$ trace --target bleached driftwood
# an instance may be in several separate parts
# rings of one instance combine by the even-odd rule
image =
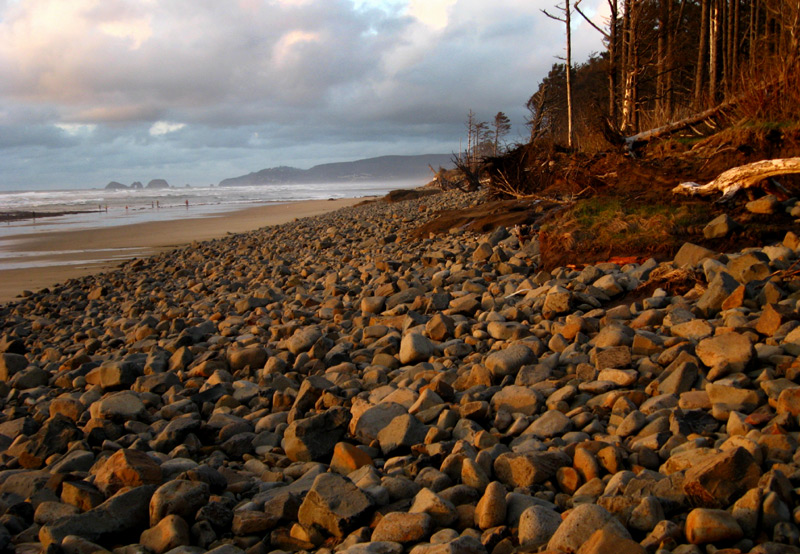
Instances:
[[[724,172],[712,181],[704,185],[693,182],[682,183],[673,189],[673,193],[694,196],[709,196],[715,193],[723,193],[719,201],[724,202],[737,193],[740,189],[757,186],[766,179],[779,175],[800,173],[800,157],[793,158],[785,158],[765,160],[733,168]]]

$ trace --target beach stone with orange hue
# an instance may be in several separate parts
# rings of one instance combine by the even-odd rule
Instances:
[[[85,410],[85,406],[77,399],[69,396],[62,396],[64,397],[55,398],[50,402],[49,411],[51,417],[57,414],[67,417],[73,421],[78,421]]]
[[[647,554],[646,549],[630,538],[621,537],[617,534],[604,528],[601,528],[594,532],[585,543],[581,545],[576,554]]]
[[[142,417],[146,414],[146,409],[138,394],[128,391],[122,391],[114,393],[110,393],[95,402],[91,404],[89,411],[92,418],[97,419],[105,419],[117,422],[123,422],[138,419]]]
[[[150,522],[152,526],[168,515],[177,514],[188,522],[193,522],[197,511],[208,502],[210,494],[210,486],[203,482],[175,479],[160,486],[153,495],[149,506]]]
[[[340,442],[335,445],[332,458],[330,464],[331,469],[341,474],[346,475],[363,466],[372,465],[374,460],[363,450],[349,443]]]
[[[235,371],[249,367],[252,369],[259,369],[263,367],[269,356],[267,350],[261,347],[255,346],[245,348],[232,350],[228,350],[227,356],[231,370]]]
[[[436,527],[448,527],[456,521],[458,516],[455,506],[449,501],[441,497],[427,488],[422,488],[415,496],[412,504],[408,511],[411,513],[426,513],[430,515]]]
[[[142,531],[148,527],[148,506],[150,498],[155,490],[154,485],[145,485],[121,492],[91,510],[72,517],[60,519],[51,524],[42,526],[37,536],[44,547],[54,543],[59,544],[69,535],[75,535],[100,544],[112,541],[116,544],[126,537],[136,539]]]
[[[164,518],[151,528],[142,533],[140,539],[140,544],[156,554],[162,554],[168,551],[181,546],[187,546],[191,544],[190,529],[186,521],[178,515],[172,514]]]
[[[142,367],[138,364],[122,360],[114,360],[116,361],[106,363],[90,371],[85,377],[87,383],[100,386],[103,390],[108,390],[128,388],[133,384],[138,376],[142,374]]]
[[[674,257],[674,262],[678,267],[691,266],[696,266],[704,259],[714,256],[715,252],[706,248],[687,242],[683,244]]]
[[[569,511],[547,544],[547,548],[553,550],[560,550],[566,552],[576,552],[585,543],[589,540],[596,531],[601,530],[623,539],[631,539],[630,534],[615,516],[599,505],[591,504],[580,504]]]
[[[722,509],[694,508],[687,516],[685,527],[686,538],[692,544],[705,544],[736,540],[743,537],[743,532],[733,515]]]
[[[746,336],[738,333],[726,333],[701,340],[696,347],[696,355],[705,365],[713,370],[725,368],[728,373],[743,372],[755,355],[755,351],[751,342]]]
[[[234,513],[231,530],[233,534],[238,536],[260,534],[272,529],[278,524],[279,518],[274,515],[259,511],[236,510]]]
[[[344,435],[351,417],[347,409],[340,407],[335,407],[318,414],[292,422],[284,433],[284,450],[291,461],[306,461],[329,460],[336,444]]]
[[[324,473],[316,477],[312,486],[301,505],[298,514],[298,522],[308,529],[315,528],[333,536],[341,539],[365,520],[374,502],[349,480],[334,473]]]
[[[796,310],[789,306],[782,304],[768,303],[763,308],[755,326],[756,330],[761,334],[769,337],[775,334],[781,326],[790,321],[797,320],[798,314]]]
[[[423,443],[428,430],[427,426],[423,424],[414,416],[410,414],[403,414],[392,419],[388,426],[381,430],[378,434],[377,440],[384,455],[387,455],[397,450],[411,447],[415,445]]]
[[[479,529],[484,530],[502,525],[505,521],[506,517],[507,504],[505,499],[506,491],[505,487],[497,481],[492,481],[486,488],[475,509],[474,520]]]
[[[28,365],[28,361],[24,355],[9,352],[0,353],[0,381],[5,382],[11,379],[11,377],[25,369]]]
[[[757,485],[761,475],[761,470],[751,454],[745,448],[738,447],[707,458],[687,471],[685,477],[683,488],[687,496],[695,506],[711,508],[727,508],[748,490]]]
[[[426,361],[432,356],[435,351],[435,347],[431,340],[423,335],[418,333],[410,333],[403,337],[400,347],[399,355],[400,363],[406,365]]]
[[[780,394],[777,401],[776,410],[779,414],[788,414],[796,418],[800,413],[800,387],[791,387],[783,390]]]
[[[101,504],[105,499],[103,493],[94,485],[85,481],[64,481],[62,484],[60,499],[65,503],[76,507],[82,512],[87,511]]]
[[[433,520],[429,514],[422,513],[390,512],[380,519],[373,532],[371,537],[371,541],[387,541],[405,544],[418,542],[429,536],[433,529]]]
[[[571,496],[584,482],[579,472],[575,468],[565,466],[558,469],[556,475],[556,481],[560,489]]]
[[[494,473],[502,483],[512,487],[528,487],[542,483],[554,477],[560,467],[571,465],[572,461],[568,455],[562,452],[535,452],[531,453],[503,453],[494,462]]]
[[[529,548],[537,548],[546,544],[551,538],[561,524],[562,520],[560,514],[554,510],[541,505],[534,505],[525,509],[520,516],[518,528],[518,536],[520,545]]]
[[[144,485],[160,484],[162,479],[162,472],[159,464],[144,452],[128,449],[121,449],[110,456],[103,464],[95,476],[95,484],[104,494],[109,495],[114,493],[125,487],[138,487]]]

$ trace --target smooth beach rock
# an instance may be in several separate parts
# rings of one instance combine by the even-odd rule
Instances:
[[[147,548],[155,554],[162,554],[175,548],[191,544],[190,531],[189,526],[184,519],[177,515],[171,514],[161,520],[151,528],[144,531],[140,538],[140,544]]]
[[[429,514],[425,513],[416,513],[390,512],[379,521],[374,530],[371,537],[371,541],[389,541],[403,544],[419,542],[429,536],[433,529],[433,520]]]
[[[138,540],[141,532],[148,527],[148,507],[150,498],[155,490],[155,485],[145,485],[121,492],[90,511],[71,517],[59,520],[40,529],[38,537],[43,545],[47,546],[53,543],[60,544],[63,539],[69,535],[76,535],[101,545],[111,540],[116,544],[126,539]]]
[[[428,360],[432,356],[435,351],[433,343],[426,337],[420,334],[414,333],[409,333],[402,339],[400,347],[399,358],[402,364],[406,365]]]
[[[486,367],[495,378],[501,378],[508,375],[515,375],[523,365],[531,364],[536,362],[536,357],[533,351],[529,347],[522,343],[516,343],[502,350],[493,353],[487,356],[485,363]]]
[[[713,371],[724,367],[728,373],[743,372],[755,355],[755,349],[748,338],[738,333],[726,333],[721,335],[703,339],[697,345],[695,350],[698,358]]]
[[[415,496],[409,512],[413,514],[420,513],[425,513],[431,516],[435,526],[440,527],[447,527],[451,525],[456,521],[458,516],[454,505],[447,500],[442,498],[428,488],[422,488]]]
[[[725,508],[729,506],[748,490],[756,485],[761,475],[761,471],[750,453],[743,448],[737,447],[706,459],[687,471],[684,482],[684,490],[695,506],[699,506],[711,508]]]
[[[416,417],[410,414],[403,414],[392,419],[386,427],[379,432],[377,438],[382,452],[387,455],[399,449],[412,447],[423,442],[427,433],[427,427],[420,422]]]
[[[316,528],[336,537],[341,538],[351,531],[366,517],[373,505],[372,500],[357,488],[351,481],[334,473],[325,473],[316,477],[310,490],[299,508],[298,517],[299,522],[307,528]]]
[[[162,476],[160,465],[144,452],[128,449],[121,449],[110,456],[104,463],[96,475],[94,484],[105,494],[112,494],[126,487],[140,487],[144,485],[161,484]]]
[[[343,437],[351,417],[349,412],[345,408],[337,407],[304,419],[298,420],[289,425],[284,434],[284,449],[290,460],[297,461],[306,461],[329,460],[336,444]]]
[[[521,515],[519,521],[519,537],[520,545],[525,547],[534,548],[547,544],[562,522],[560,514],[554,510],[538,505],[534,505],[524,510]]]
[[[211,488],[203,482],[175,479],[160,486],[153,495],[149,507],[150,521],[151,525],[155,525],[168,515],[175,514],[179,516],[185,521],[190,523],[194,521],[195,515],[200,508],[208,502]]]
[[[115,393],[111,393],[105,396],[101,399],[91,404],[89,411],[92,418],[99,419],[105,419],[122,422],[141,418],[147,413],[144,405],[138,395],[129,391],[122,391]]]
[[[739,224],[726,214],[722,214],[711,221],[703,228],[703,234],[706,239],[713,239],[722,238],[727,236],[741,228]]]
[[[704,544],[735,540],[743,537],[743,532],[736,520],[728,511],[716,509],[696,508],[689,513],[686,520],[686,538],[692,544]]]
[[[7,381],[16,374],[23,370],[28,366],[28,362],[24,355],[10,352],[5,352],[0,355],[0,381]]]
[[[507,507],[505,498],[506,490],[502,484],[496,481],[492,481],[486,488],[475,509],[474,519],[477,526],[483,530],[489,529],[503,524],[506,518],[506,513]]]
[[[601,530],[615,535],[621,539],[631,540],[630,534],[620,522],[610,513],[600,506],[592,504],[582,504],[570,510],[547,544],[547,548],[551,550],[561,550],[567,552],[576,552],[581,546],[589,540],[596,531]]]

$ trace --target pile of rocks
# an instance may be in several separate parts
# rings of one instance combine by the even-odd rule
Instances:
[[[18,552],[218,553],[292,551],[411,554],[537,552],[607,553],[800,552],[797,503],[800,323],[800,282],[791,279],[800,244],[791,232],[781,244],[725,255],[687,244],[671,263],[612,264],[539,272],[537,243],[522,244],[504,228],[479,236],[455,229],[446,235],[409,243],[404,238],[436,209],[462,207],[478,200],[474,195],[448,193],[395,204],[377,202],[127,263],[119,271],[67,283],[1,308],[0,546]],[[668,284],[687,277],[693,285],[677,292]]]

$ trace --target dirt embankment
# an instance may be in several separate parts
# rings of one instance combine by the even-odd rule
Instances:
[[[492,159],[487,171],[490,180],[486,202],[467,211],[446,212],[416,231],[417,238],[445,232],[454,227],[483,231],[501,225],[508,227],[519,225],[540,237],[543,267],[591,263],[617,257],[655,257],[662,260],[671,257],[684,242],[689,241],[720,251],[732,250],[780,239],[787,230],[795,226],[793,217],[783,212],[767,215],[749,213],[745,208],[746,202],[770,192],[782,200],[800,195],[800,176],[782,176],[778,187],[767,181],[762,188],[743,192],[726,204],[715,203],[713,199],[695,199],[672,195],[671,189],[684,181],[708,182],[730,168],[766,159],[800,156],[800,128],[730,128],[709,138],[660,141],[634,153],[621,150],[592,154],[535,151],[533,147],[520,147],[502,158]],[[721,239],[706,239],[703,234],[704,225],[724,212],[741,224],[741,229]],[[521,198],[509,199],[506,193],[511,189]]]

